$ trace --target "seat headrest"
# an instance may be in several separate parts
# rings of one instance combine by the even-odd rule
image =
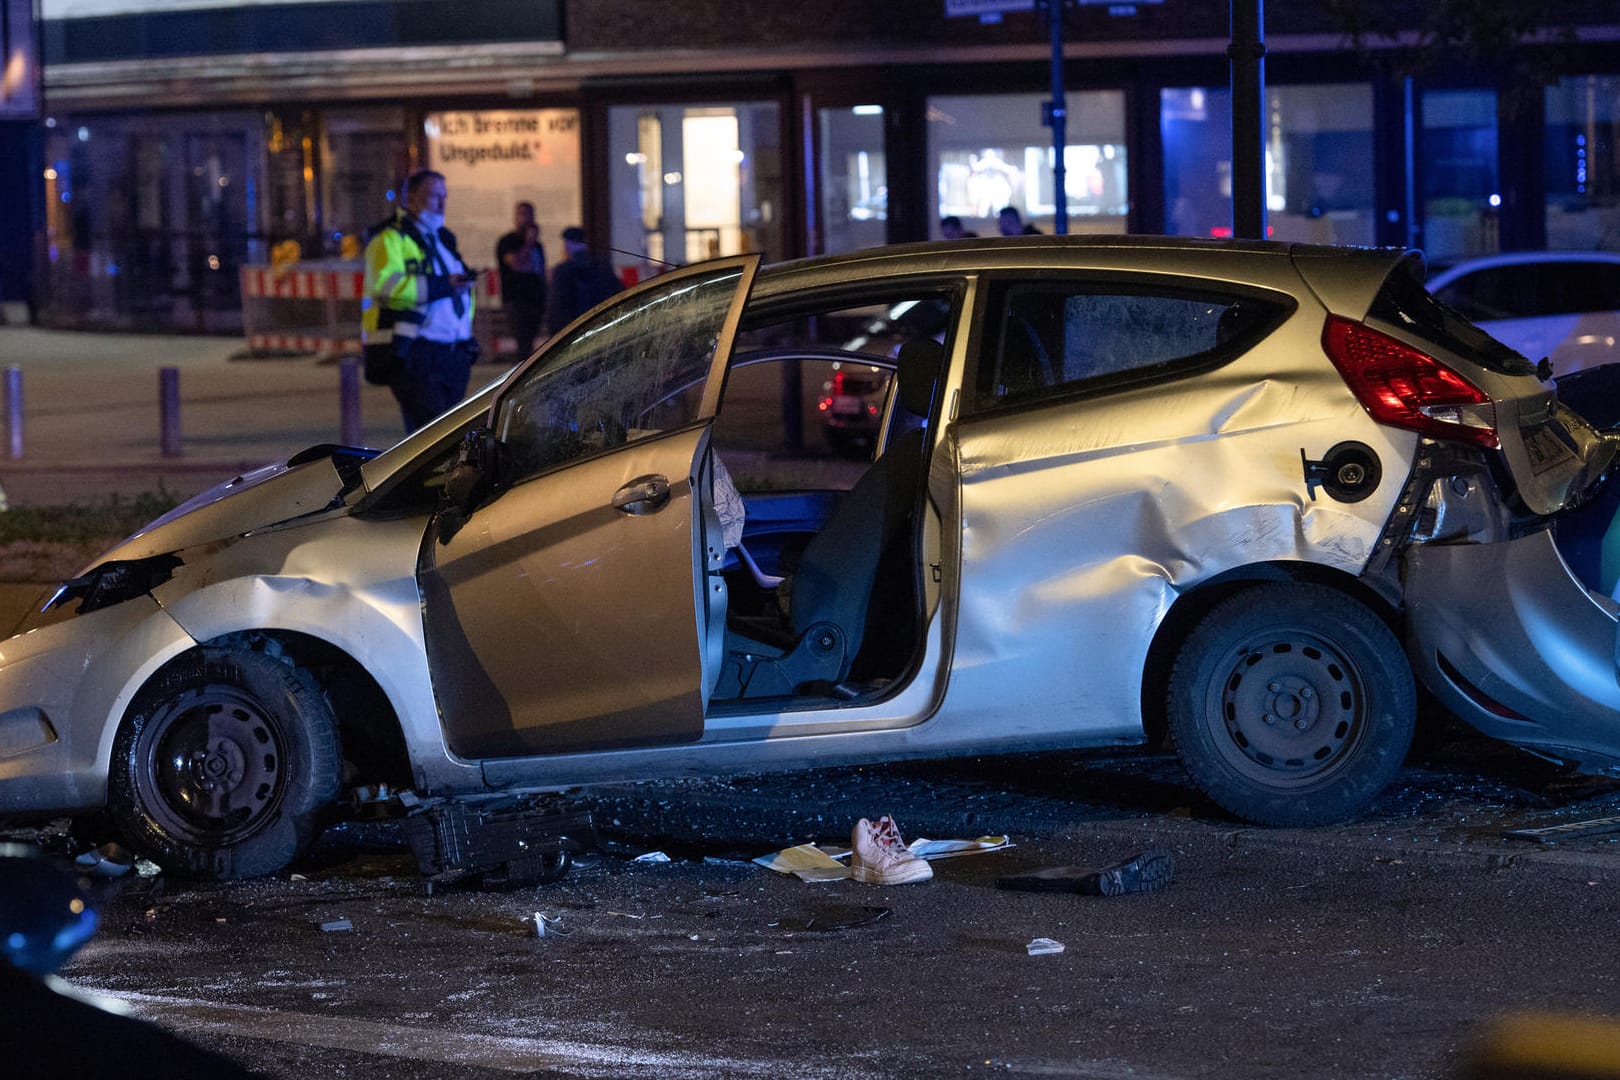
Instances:
[[[932,403],[935,383],[942,367],[944,350],[941,344],[929,338],[915,338],[904,343],[896,355],[896,374],[900,404],[908,411],[918,416],[927,417]]]

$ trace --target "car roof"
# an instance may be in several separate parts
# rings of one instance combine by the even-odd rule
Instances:
[[[853,280],[868,282],[881,278],[985,270],[1066,269],[1138,270],[1262,283],[1279,275],[1292,276],[1298,261],[1360,267],[1354,274],[1379,281],[1408,253],[1404,249],[1317,245],[1270,241],[1224,240],[1150,235],[1087,234],[973,238],[868,248],[842,254],[787,261],[763,267],[753,289],[754,298],[768,301],[782,294]]]

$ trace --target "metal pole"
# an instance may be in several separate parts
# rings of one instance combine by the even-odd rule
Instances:
[[[1230,0],[1231,42],[1227,50],[1231,65],[1231,91],[1233,234],[1237,238],[1262,239],[1266,237],[1266,202],[1264,159],[1265,133],[1265,102],[1263,0]]]
[[[178,367],[164,366],[159,369],[161,452],[164,457],[180,456],[183,451],[180,418],[179,377]]]
[[[361,361],[357,358],[349,357],[342,360],[340,366],[340,443],[347,446],[360,446],[362,442],[361,407]]]
[[[1051,126],[1053,134],[1054,233],[1064,236],[1068,231],[1065,154],[1066,144],[1066,105],[1063,68],[1063,6],[1066,0],[1044,0],[1050,27],[1052,99],[1044,105],[1043,122]]]
[[[20,367],[13,365],[6,368],[5,395],[9,441],[9,457],[14,460],[24,457],[24,436],[23,429],[24,415],[22,371]]]

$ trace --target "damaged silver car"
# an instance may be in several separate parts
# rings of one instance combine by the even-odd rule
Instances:
[[[1229,812],[1260,823],[1303,826],[1353,816],[1393,778],[1413,736],[1416,678],[1482,729],[1548,754],[1606,770],[1620,757],[1615,605],[1595,568],[1612,444],[1557,401],[1526,362],[1427,295],[1413,258],[1399,252],[1146,238],[1037,237],[882,249],[761,269],[755,256],[719,260],[656,278],[585,315],[502,381],[385,452],[320,447],[197,496],[64,584],[45,613],[0,647],[0,814],[110,812],[131,845],[167,867],[219,878],[274,872],[298,855],[336,800],[384,785],[424,797],[555,791],[606,781],[1028,750],[1143,744],[1169,735],[1195,783]],[[820,388],[850,366],[890,373],[872,455],[851,461],[816,418]],[[896,309],[925,313],[904,343],[863,337],[859,328]]]

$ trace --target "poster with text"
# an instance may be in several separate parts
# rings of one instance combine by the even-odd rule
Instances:
[[[560,235],[564,227],[579,224],[582,210],[579,113],[570,109],[435,112],[426,116],[427,166],[445,174],[447,190],[446,225],[456,234],[461,254],[470,266],[481,269],[495,269],[495,247],[501,235],[511,230],[515,203],[523,201],[533,202],[549,268],[563,257]]]

